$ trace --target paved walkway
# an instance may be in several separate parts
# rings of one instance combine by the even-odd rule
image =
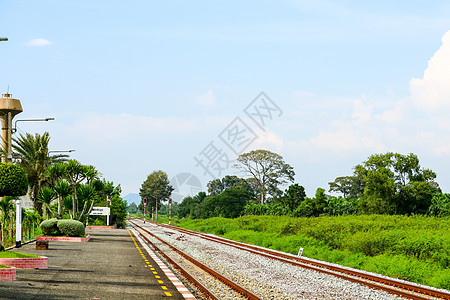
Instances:
[[[49,250],[35,250],[35,242],[13,250],[27,253],[43,255],[48,257],[48,269],[17,269],[16,281],[0,281],[0,299],[156,299],[185,299],[142,247],[135,237],[130,235],[130,231],[123,229],[95,229],[90,231],[91,241],[83,243],[49,241]]]

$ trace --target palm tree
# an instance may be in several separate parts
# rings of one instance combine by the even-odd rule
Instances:
[[[55,218],[56,216],[55,212],[50,208],[50,206],[51,202],[56,199],[57,194],[55,192],[52,188],[48,187],[43,187],[40,191],[38,197],[38,201],[42,203],[43,205],[43,219],[46,220],[47,218],[47,210],[51,212]]]
[[[77,161],[72,159],[67,162],[65,169],[65,177],[72,187],[72,199],[73,203],[72,212],[72,216],[71,216],[73,220],[76,216],[78,212],[77,191],[77,185],[83,181],[86,177],[85,178],[84,172],[85,166],[84,166]]]
[[[50,139],[49,133],[46,132],[42,135],[37,133],[34,135],[27,133],[25,136],[21,134],[18,138],[13,139],[14,143],[12,147],[16,153],[13,154],[20,157],[18,164],[24,169],[27,174],[29,183],[29,192],[30,198],[33,202],[35,210],[42,216],[42,204],[38,200],[38,195],[41,188],[47,179],[47,168],[53,163],[61,161],[65,161],[68,156],[69,155],[61,154],[50,156],[48,152],[48,146]]]
[[[40,225],[42,219],[40,215],[34,211],[26,210],[23,209],[23,220],[22,222],[24,227],[31,228],[32,228],[32,234],[30,234],[29,239],[34,238],[35,233],[34,232],[35,227],[39,226],[39,223]]]
[[[85,184],[80,184],[78,187],[78,195],[79,199],[83,204],[84,202],[83,209],[78,217],[78,220],[81,220],[82,217],[86,211],[87,206],[90,201],[90,209],[88,210],[92,210],[92,209],[97,193],[93,183],[87,183]],[[74,219],[75,217],[77,215],[74,215]]]
[[[47,171],[49,183],[57,195],[58,205],[57,215],[57,219],[61,219],[63,210],[63,199],[71,194],[71,185],[63,178],[67,178],[66,173],[67,173],[66,169],[67,163],[57,162],[59,163],[54,164],[49,167]]]
[[[92,183],[93,181],[98,179],[101,174],[96,169],[95,167],[91,165],[86,165],[88,166],[83,166],[83,173],[87,182],[88,183]]]
[[[57,181],[53,188],[56,193],[58,197],[58,208],[57,219],[61,219],[62,218],[64,199],[72,193],[70,184],[65,180],[60,180],[58,181]]]
[[[1,241],[5,240],[4,239],[4,229],[6,225],[7,217],[9,216],[10,212],[14,210],[14,205],[12,201],[13,197],[7,196],[1,198],[0,203],[0,210],[2,213],[0,217],[1,233]],[[1,247],[1,242],[0,243],[0,249]]]

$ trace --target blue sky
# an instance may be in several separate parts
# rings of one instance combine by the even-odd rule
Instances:
[[[107,179],[122,185],[123,195],[136,192],[149,173],[160,168],[171,177],[187,172],[199,178],[203,186],[211,179],[194,160],[211,142],[231,160],[237,156],[220,140],[220,135],[238,116],[258,138],[244,150],[266,149],[279,153],[294,167],[297,182],[305,187],[311,197],[317,187],[328,188],[328,183],[338,176],[351,175],[353,167],[372,154],[389,151],[418,154],[422,166],[438,172],[437,181],[445,192],[450,192],[450,123],[447,119],[450,105],[450,3],[445,1],[139,1],[0,1],[0,36],[9,38],[9,42],[0,42],[0,92],[5,93],[8,87],[13,96],[21,100],[24,112],[15,119],[55,117],[55,121],[43,123],[19,123],[19,132],[50,132],[52,150],[77,149],[72,157],[84,164],[94,164]],[[282,111],[281,116],[274,116],[262,130],[245,115],[244,110],[263,91]],[[235,170],[230,167],[215,176],[234,174]]]

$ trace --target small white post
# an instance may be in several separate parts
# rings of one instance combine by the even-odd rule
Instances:
[[[301,256],[302,256],[303,249],[301,246],[298,253],[299,258]]]
[[[107,226],[109,226],[110,220],[109,221],[110,217],[109,218],[110,214],[109,216],[110,213],[109,209],[108,207],[107,214]]]
[[[22,229],[21,225],[22,221],[22,215],[21,200],[16,200],[16,246],[17,248],[21,247],[22,233]]]

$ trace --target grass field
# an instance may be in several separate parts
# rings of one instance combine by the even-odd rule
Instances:
[[[450,218],[439,218],[420,216],[410,216],[363,215],[359,216],[322,217],[312,218],[297,218],[273,216],[246,216],[234,219],[214,218],[204,220],[178,219],[172,218],[172,223],[183,228],[216,234],[231,239],[282,251],[297,254],[300,247],[304,247],[303,256],[313,258],[386,275],[439,288],[450,289]],[[167,218],[160,218],[159,222],[167,222]]]

